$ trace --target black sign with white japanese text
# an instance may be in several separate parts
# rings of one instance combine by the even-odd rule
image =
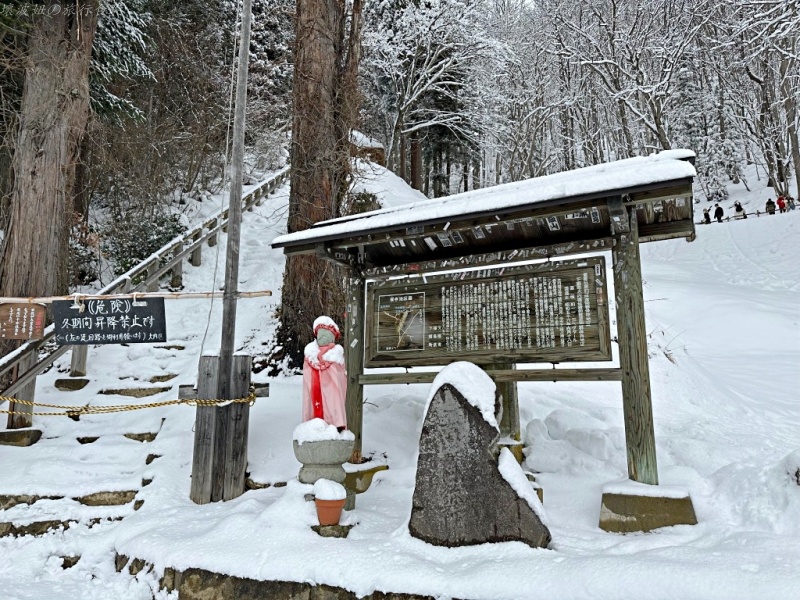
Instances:
[[[163,298],[134,299],[129,298],[84,300],[80,305],[72,301],[54,301],[52,307],[57,345],[73,345],[139,343],[157,343],[166,341],[166,328],[164,302]]]

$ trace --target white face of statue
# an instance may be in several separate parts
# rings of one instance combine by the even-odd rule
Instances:
[[[318,329],[316,339],[319,346],[324,346],[335,342],[335,338],[334,334],[330,331],[323,328]]]

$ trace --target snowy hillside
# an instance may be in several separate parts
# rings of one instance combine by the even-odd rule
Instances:
[[[312,507],[302,499],[308,488],[293,481],[299,467],[291,451],[291,432],[300,420],[300,377],[267,378],[262,371],[253,378],[270,383],[270,395],[251,408],[249,460],[251,479],[271,487],[249,491],[233,502],[196,506],[188,499],[194,409],[170,408],[83,417],[77,422],[61,417],[37,417],[45,438],[30,448],[0,447],[0,493],[57,497],[0,511],[0,521],[21,524],[57,518],[77,521],[68,530],[50,532],[40,537],[0,538],[0,587],[2,600],[167,598],[155,583],[163,569],[195,567],[252,578],[327,583],[363,594],[387,590],[463,599],[606,598],[796,598],[800,582],[800,323],[800,211],[697,227],[697,241],[672,240],[641,247],[660,483],[683,486],[691,492],[699,524],[628,535],[606,533],[597,528],[602,486],[626,477],[625,444],[619,383],[524,383],[518,386],[528,470],[538,472],[553,541],[549,550],[533,550],[518,542],[456,549],[435,548],[410,537],[406,525],[410,513],[417,443],[428,385],[377,386],[366,389],[364,454],[387,464],[347,518],[355,526],[346,540],[320,538],[308,527],[316,522]],[[53,387],[69,363],[38,378],[37,400],[56,404],[127,404],[135,399],[99,391],[142,386],[170,388],[143,401],[177,398],[177,384],[196,383],[199,352],[218,348],[221,304],[196,299],[168,302],[168,343],[161,347],[143,345],[90,348],[88,387],[78,392],[60,392]],[[266,351],[274,329],[284,259],[268,243],[285,229],[286,190],[243,218],[240,289],[274,291],[273,297],[239,301],[238,347],[257,356]],[[222,251],[214,285],[215,249],[205,251],[201,268],[185,267],[185,289],[202,291],[221,286]],[[142,506],[90,507],[71,500],[94,492],[132,490]],[[114,569],[115,553],[147,560],[157,570],[132,576]],[[122,433],[158,432],[152,442],[137,442]],[[751,210],[763,206],[764,191],[745,196]],[[62,569],[62,556],[82,556],[74,567]]]

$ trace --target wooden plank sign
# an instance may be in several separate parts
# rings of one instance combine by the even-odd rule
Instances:
[[[129,298],[85,300],[80,306],[72,301],[54,301],[52,305],[56,341],[58,345],[73,345],[165,342],[167,340],[164,304],[164,298],[151,298],[134,300]]]
[[[372,284],[368,295],[365,367],[441,365],[460,360],[467,360],[480,364],[527,362],[551,362],[611,360],[605,260],[601,256],[584,260],[469,271],[432,276],[399,279]]]
[[[33,340],[43,338],[46,318],[46,308],[43,304],[21,303],[1,303],[0,308],[0,339]]]

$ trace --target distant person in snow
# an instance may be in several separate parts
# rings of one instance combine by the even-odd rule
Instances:
[[[795,201],[792,196],[788,196],[787,199],[787,206],[788,210],[795,210]]]
[[[776,205],[775,203],[771,198],[767,200],[765,208],[766,208],[766,212],[771,215],[775,215]]]
[[[714,218],[720,223],[722,222],[722,217],[724,216],[724,212],[722,207],[717,203],[715,206]]]
[[[347,382],[343,347],[335,343],[340,335],[339,328],[330,317],[322,316],[313,321],[313,331],[316,339],[305,346],[304,354],[303,377],[303,422],[319,417],[341,431],[347,428],[345,405]]]
[[[703,211],[703,221],[706,225],[711,223],[711,218],[710,213],[708,208],[704,208]]]
[[[736,215],[737,216],[735,217],[747,219],[747,214],[745,210],[739,201],[735,201],[734,206]]]
[[[785,213],[786,211],[786,202],[784,196],[779,196],[777,200],[777,204],[780,213]]]

